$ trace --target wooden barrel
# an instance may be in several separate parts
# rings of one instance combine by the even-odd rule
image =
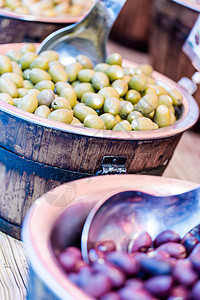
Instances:
[[[153,0],[127,0],[127,1],[114,24],[110,34],[110,38],[120,43],[138,50],[147,51],[148,49],[149,38],[151,18]]]
[[[199,15],[199,13],[170,0],[154,0],[153,5],[152,24],[151,28],[150,49],[150,56],[152,65],[155,70],[164,74],[170,78],[176,81],[183,77],[191,77],[194,73],[196,71],[188,57],[183,53],[182,48],[183,45],[195,23]],[[200,89],[199,87],[194,96],[200,107]],[[200,130],[200,119],[193,129]]]
[[[115,173],[129,173],[162,175],[171,158],[183,132],[194,124],[198,116],[198,108],[194,99],[182,91],[184,96],[183,101],[183,113],[180,120],[173,125],[157,130],[142,132],[122,132],[92,129],[65,124],[42,118],[19,109],[4,102],[0,101],[0,175],[1,182],[0,197],[0,230],[19,238],[23,220],[29,207],[38,197],[62,183],[71,181],[80,178]],[[177,88],[176,84],[161,74],[155,73],[155,78],[164,81],[170,88]],[[12,45],[1,45],[0,53],[5,53]],[[16,44],[11,47],[16,50],[20,48],[22,44]],[[127,65],[134,66],[133,64],[127,62]]]

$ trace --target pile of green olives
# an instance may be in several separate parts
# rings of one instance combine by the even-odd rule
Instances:
[[[78,126],[82,126],[90,128],[103,129],[119,131],[137,131],[152,130],[171,125],[175,123],[178,116],[177,112],[181,112],[183,95],[176,89],[167,90],[162,86],[157,84],[152,75],[153,70],[151,66],[146,64],[140,65],[133,68],[129,67],[123,67],[121,54],[116,53],[110,54],[104,63],[100,63],[94,66],[90,58],[83,55],[78,55],[75,62],[65,67],[59,62],[58,53],[52,50],[47,50],[38,55],[34,44],[24,44],[19,51],[11,49],[7,51],[6,55],[0,55],[0,99],[23,110],[44,118]]]

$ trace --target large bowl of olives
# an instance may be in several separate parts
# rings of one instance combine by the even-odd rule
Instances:
[[[23,219],[28,208],[32,202],[45,192],[58,185],[79,178],[110,174],[127,173],[162,175],[169,162],[184,131],[190,128],[197,121],[199,110],[195,100],[174,82],[161,74],[153,71],[150,65],[137,65],[133,62],[123,61],[122,56],[116,53],[112,54],[104,62],[94,66],[89,58],[82,55],[76,57],[75,61],[65,67],[60,63],[58,54],[54,51],[45,51],[38,55],[34,44],[9,44],[0,46],[0,126],[1,130],[0,141],[0,172],[2,179],[2,186],[0,196],[1,229],[6,230],[18,237]]]
[[[23,228],[23,241],[29,262],[30,274],[28,285],[28,299],[39,299],[45,298],[54,299],[115,299],[119,300],[140,299],[171,299],[186,296],[190,299],[197,300],[199,295],[199,239],[191,233],[181,240],[179,234],[168,230],[158,235],[153,244],[157,250],[153,250],[151,237],[143,231],[140,240],[137,244],[141,248],[136,248],[136,252],[128,253],[119,252],[108,242],[101,245],[96,249],[104,255],[94,257],[90,264],[83,262],[80,251],[80,237],[86,217],[95,204],[103,198],[105,199],[116,193],[128,190],[135,190],[159,196],[166,195],[174,195],[185,192],[197,187],[198,185],[190,182],[160,177],[140,175],[109,175],[106,177],[100,176],[90,179],[84,179],[65,184],[49,192],[36,201],[27,214]]]

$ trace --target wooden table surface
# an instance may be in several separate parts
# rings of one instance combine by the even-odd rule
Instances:
[[[20,300],[25,298],[28,275],[28,263],[22,242],[15,239],[1,232],[0,233],[0,299]],[[165,177],[176,178],[186,180],[200,184],[200,134],[189,131],[184,133],[176,149],[173,157],[163,176]],[[137,63],[146,63],[150,62],[148,55],[143,54],[129,49],[127,49],[110,41],[109,46],[110,52],[120,52],[124,58],[134,61]]]

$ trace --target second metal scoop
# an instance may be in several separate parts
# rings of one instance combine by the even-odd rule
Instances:
[[[89,13],[80,23],[66,27],[62,29],[56,31],[51,34],[43,41],[38,49],[38,54],[45,50],[54,50],[58,52],[60,60],[62,64],[66,65],[73,62],[69,57],[75,57],[80,54],[88,55],[93,62],[96,63],[105,61],[106,55],[106,47],[107,41],[109,34],[111,28],[126,0],[97,0],[95,4]]]
[[[176,231],[182,237],[200,223],[200,187],[193,190],[182,194],[170,196],[165,196],[159,197],[141,192],[135,191],[126,191],[114,195],[97,203],[91,211],[87,218],[83,229],[81,245],[82,249],[82,254],[85,261],[89,263],[88,253],[89,249],[94,248],[100,242],[107,240],[113,240],[118,250],[128,251],[131,246],[131,241],[135,234],[146,231],[150,234],[153,240],[161,231],[168,229]]]

